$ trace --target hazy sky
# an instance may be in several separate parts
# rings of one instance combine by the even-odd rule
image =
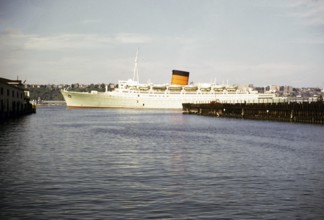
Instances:
[[[0,0],[0,77],[17,79],[17,75],[28,83],[115,83],[120,79],[132,78],[136,51],[139,47],[139,73],[141,82],[169,83],[173,69],[190,71],[190,81],[199,82],[210,82],[215,80],[219,83],[228,79],[230,83],[245,84],[250,83],[261,86],[270,85],[317,86],[324,88],[324,1],[307,0],[146,0],[20,0]]]

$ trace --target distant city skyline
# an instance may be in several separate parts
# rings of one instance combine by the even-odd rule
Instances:
[[[30,84],[115,83],[119,80],[125,80],[132,78],[136,51],[139,47],[139,72],[140,82],[169,83],[173,69],[190,71],[190,81],[199,82],[227,82],[238,84],[252,84],[260,86],[275,85],[291,85],[297,87],[324,87],[324,1],[300,0],[252,0],[248,1],[232,0],[194,0],[190,1],[184,0],[123,0],[119,1],[105,0],[84,1],[80,0],[36,1],[0,0],[0,77],[25,80]]]

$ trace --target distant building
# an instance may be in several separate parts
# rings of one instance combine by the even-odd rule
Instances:
[[[284,91],[282,92],[286,95],[288,95],[292,93],[293,91],[293,87],[291,86],[284,86]]]
[[[33,111],[32,106],[29,102],[29,92],[25,92],[24,90],[24,86],[21,81],[22,80],[11,80],[3,78],[0,78],[0,121],[8,118],[17,116],[32,112]]]
[[[266,91],[265,88],[266,87],[254,87],[254,89],[260,93],[264,93]]]
[[[111,82],[108,86],[108,91],[113,91],[116,87],[116,85],[112,83]]]
[[[269,91],[273,93],[278,92],[280,88],[280,86],[274,85],[270,85],[269,87]]]

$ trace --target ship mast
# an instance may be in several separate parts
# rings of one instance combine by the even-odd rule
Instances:
[[[137,49],[135,60],[134,70],[133,77],[133,81],[137,81],[137,83],[139,83],[139,79],[138,68],[138,55],[139,49]]]

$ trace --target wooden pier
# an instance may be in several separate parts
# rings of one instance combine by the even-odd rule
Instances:
[[[324,102],[298,103],[294,102],[278,103],[261,103],[249,104],[245,103],[233,104],[228,104],[222,103],[212,102],[207,104],[195,104],[187,103],[183,104],[183,113],[203,115],[220,117],[235,118],[245,119],[264,120],[278,121],[291,122],[306,123],[317,124],[324,124]]]

